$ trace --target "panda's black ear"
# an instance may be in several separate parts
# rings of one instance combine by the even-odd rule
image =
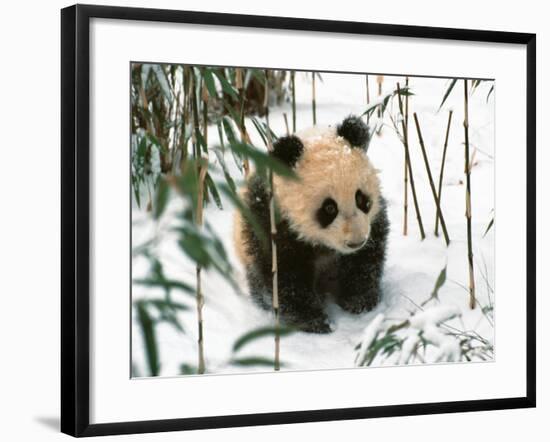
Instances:
[[[299,159],[304,149],[304,146],[301,140],[297,136],[291,135],[280,138],[275,142],[273,146],[273,150],[271,154],[282,162],[290,167],[294,167],[296,163]]]
[[[337,134],[347,140],[351,146],[365,149],[369,142],[370,136],[368,127],[361,118],[353,115],[351,115],[344,119],[342,123],[337,126]]]

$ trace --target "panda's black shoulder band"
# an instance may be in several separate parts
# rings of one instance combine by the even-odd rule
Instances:
[[[273,148],[272,155],[290,167],[294,167],[296,163],[299,159],[303,152],[304,146],[301,140],[297,137],[293,135],[283,137],[279,138],[274,144]]]
[[[368,128],[361,118],[350,114],[341,124],[337,125],[337,134],[347,140],[351,146],[364,149],[368,145],[369,137],[370,137]]]

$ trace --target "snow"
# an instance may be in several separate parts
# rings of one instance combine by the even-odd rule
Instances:
[[[477,309],[469,310],[464,174],[463,83],[459,80],[442,109],[437,111],[449,81],[444,79],[410,78],[410,90],[416,95],[410,96],[409,137],[411,158],[420,209],[427,238],[421,242],[410,191],[409,195],[408,236],[403,236],[403,186],[404,150],[389,118],[385,117],[381,134],[373,136],[368,153],[375,167],[379,170],[391,226],[386,267],[382,283],[383,295],[381,302],[373,311],[357,315],[345,312],[333,303],[328,303],[327,310],[334,332],[325,336],[298,332],[281,338],[281,359],[284,370],[300,370],[353,367],[358,354],[355,347],[362,342],[372,343],[380,329],[409,319],[411,326],[395,332],[404,340],[400,353],[376,358],[371,366],[409,362],[419,341],[418,331],[435,344],[423,356],[422,362],[456,362],[460,356],[458,341],[439,326],[444,322],[454,329],[464,332],[476,332],[491,344],[494,340],[494,312],[489,307],[484,314],[481,307],[494,306],[494,244],[493,229],[483,236],[494,212],[494,93],[487,102],[488,83],[482,83],[470,97],[470,141],[475,163],[472,168],[472,220]],[[235,366],[229,362],[232,357],[273,357],[273,337],[263,337],[248,344],[233,355],[231,346],[242,335],[254,329],[274,324],[272,314],[256,307],[248,297],[244,272],[233,247],[233,210],[229,201],[222,197],[223,211],[210,204],[203,215],[223,241],[234,268],[234,275],[239,284],[240,293],[215,272],[203,272],[205,354],[208,373],[227,373],[270,369],[258,366]],[[183,203],[177,196],[172,198],[163,217],[158,222],[134,204],[132,214],[132,247],[139,246],[157,235],[155,253],[163,264],[166,277],[195,284],[195,266],[179,251],[175,233],[170,230]],[[322,74],[323,82],[317,81],[317,124],[334,126],[350,113],[361,114],[366,110],[365,77],[361,75]],[[195,301],[192,295],[174,292],[173,299],[190,306],[189,310],[177,313],[186,333],[181,333],[169,324],[160,324],[157,331],[162,376],[179,375],[181,363],[197,366],[197,331]],[[436,211],[411,112],[417,112],[434,180],[438,180],[449,108],[454,111],[448,146],[442,193],[442,209],[451,241],[447,248],[441,233],[438,238],[433,234]],[[310,75],[297,74],[297,130],[303,130],[312,124]],[[143,338],[134,316],[132,336],[133,363],[138,375],[147,375]],[[291,118],[290,102],[270,109],[270,124],[275,133],[285,134],[284,111]],[[132,263],[133,279],[146,277],[150,269],[149,261],[142,256],[135,256]],[[163,292],[154,288],[133,285],[133,299],[161,297]],[[438,300],[428,300],[441,269],[447,265],[447,280],[438,293]],[[404,78],[385,76],[383,86],[383,96],[406,82]],[[251,123],[248,128],[254,144],[263,148],[263,144]],[[225,160],[233,176],[240,176],[229,154]],[[208,134],[210,142],[216,144],[217,131],[213,126]],[[370,76],[371,97],[376,98],[375,76]],[[397,100],[387,109],[396,116]],[[367,351],[363,345],[358,352]]]

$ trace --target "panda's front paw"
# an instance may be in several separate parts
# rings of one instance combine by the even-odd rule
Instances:
[[[300,324],[299,328],[303,331],[311,333],[326,334],[330,333],[333,331],[331,327],[327,317],[323,315],[323,317],[316,318]]]
[[[351,297],[345,297],[338,299],[338,305],[343,309],[351,313],[356,314],[367,312],[373,309],[378,303],[378,293],[370,292],[365,295],[358,295]]]

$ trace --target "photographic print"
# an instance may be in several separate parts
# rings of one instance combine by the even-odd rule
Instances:
[[[401,365],[492,362],[496,356],[494,346],[496,298],[494,283],[495,176],[495,83],[492,79],[419,77],[398,73],[312,72],[286,69],[131,62],[130,66],[131,232],[131,377],[227,374],[294,370],[355,369]]]

